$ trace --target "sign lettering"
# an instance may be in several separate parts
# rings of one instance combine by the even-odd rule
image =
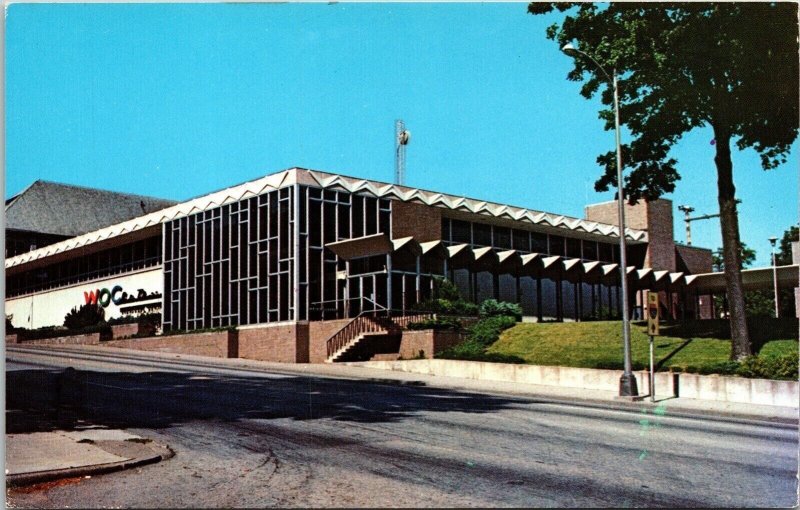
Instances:
[[[136,295],[126,293],[120,285],[114,285],[111,289],[105,288],[86,291],[83,292],[84,296],[85,304],[93,304],[106,308],[112,303],[117,306],[143,301],[155,300],[161,298],[162,294],[158,292],[153,292],[149,294],[143,289],[139,289]]]

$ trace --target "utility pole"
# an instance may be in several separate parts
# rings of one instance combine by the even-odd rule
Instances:
[[[693,221],[709,219],[721,216],[719,213],[715,214],[710,214],[694,217],[690,217],[690,214],[696,210],[692,207],[684,205],[679,205],[677,210],[684,212],[685,216],[684,220],[686,228],[686,243],[688,246],[692,246],[691,235],[691,222]],[[736,199],[737,204],[741,203],[742,200]]]
[[[410,131],[406,130],[404,124],[403,120],[396,120],[395,129],[395,143],[396,147],[395,172],[395,184],[404,185],[406,152],[406,147],[410,140]]]

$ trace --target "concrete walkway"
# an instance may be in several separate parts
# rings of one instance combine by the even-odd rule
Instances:
[[[171,457],[173,453],[169,448],[119,430],[97,429],[88,429],[77,431],[56,431],[6,435],[6,476],[7,484],[13,486],[29,485],[64,478],[88,476],[120,470],[160,461]]]

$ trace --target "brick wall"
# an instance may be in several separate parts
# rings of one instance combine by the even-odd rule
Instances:
[[[402,358],[407,359],[416,358],[422,350],[426,359],[433,359],[434,354],[459,343],[465,338],[459,332],[449,331],[419,330],[416,331],[405,330],[402,335],[399,354]]]
[[[152,336],[155,332],[155,325],[150,323],[141,324],[137,323],[131,323],[127,324],[119,324],[111,326],[112,338],[115,339],[120,339],[124,337],[131,337],[138,334],[145,336]]]
[[[681,245],[676,245],[675,250],[677,258],[676,270],[679,271],[692,274],[707,273],[712,271],[712,254],[711,250],[691,246]]]
[[[644,260],[644,266],[659,270],[676,271],[676,260],[674,238],[672,202],[666,199],[659,199],[648,202],[642,200],[635,205],[625,204],[625,227],[647,231],[649,240]],[[618,224],[617,201],[596,204],[585,206],[585,216],[587,220],[616,225]]]
[[[221,331],[214,332],[174,335],[116,340],[111,340],[103,343],[104,346],[151,351],[186,354],[223,358],[237,358],[237,331]]]
[[[342,320],[318,321],[313,321],[308,324],[308,362],[313,363],[323,363],[327,358],[327,347],[326,342],[331,336],[345,326],[352,319],[340,319]]]
[[[646,202],[640,202],[647,210],[648,247],[645,259],[645,266],[660,270],[676,271],[676,259],[673,222],[673,206],[672,201],[663,199]]]
[[[441,209],[423,204],[412,203],[396,200],[392,202],[392,238],[395,239],[412,236],[419,242],[425,242],[441,239]]]
[[[239,357],[249,359],[265,361],[291,363],[301,363],[308,362],[308,325],[304,323],[285,323],[273,325],[239,329]]]
[[[18,343],[29,345],[96,345],[100,343],[101,333],[92,333],[90,334],[75,335],[41,339],[33,339],[29,340],[25,339],[23,334],[22,338],[18,338]]]

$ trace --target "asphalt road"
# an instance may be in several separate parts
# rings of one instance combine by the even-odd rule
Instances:
[[[7,414],[9,433],[92,425],[123,429],[171,446],[177,456],[154,465],[32,491],[11,490],[7,496],[11,507],[352,507],[358,506],[469,507],[789,507],[797,505],[798,427],[763,423],[739,423],[729,419],[672,417],[667,404],[645,413],[549,402],[545,400],[454,391],[426,386],[378,384],[363,381],[245,371],[200,364],[154,363],[126,355],[43,355],[7,352],[15,370],[7,372],[9,409],[25,409]],[[75,367],[74,373],[43,369],[47,367]]]

